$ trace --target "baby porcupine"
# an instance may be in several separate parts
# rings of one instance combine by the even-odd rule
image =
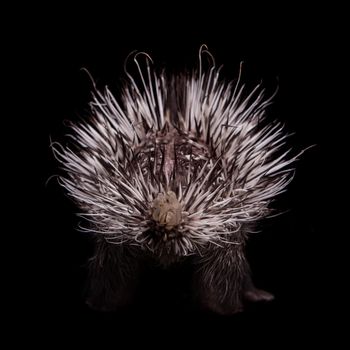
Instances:
[[[271,300],[274,296],[253,286],[244,252],[245,241],[250,230],[270,212],[269,204],[290,183],[292,170],[289,166],[297,159],[282,151],[286,136],[280,122],[268,123],[265,118],[265,110],[272,98],[265,99],[263,89],[258,85],[247,95],[239,76],[236,83],[221,81],[213,59],[206,47],[202,46],[199,53],[199,69],[191,74],[169,76],[164,73],[156,73],[151,67],[151,58],[145,53],[134,54],[134,62],[139,73],[136,78],[126,71],[128,81],[118,99],[106,87],[103,93],[95,89],[91,106],[91,119],[72,126],[73,147],[53,145],[53,150],[65,173],[59,181],[81,209],[86,225],[84,229],[96,237],[96,253],[90,264],[90,295],[88,302],[91,306],[102,309],[114,309],[127,302],[135,285],[140,264],[144,257],[152,256],[165,266],[191,255],[194,263],[194,285],[201,304],[215,312],[227,314],[242,310],[242,300]],[[205,72],[202,66],[202,60],[206,54],[213,62]],[[140,56],[146,61],[143,69],[140,64]]]

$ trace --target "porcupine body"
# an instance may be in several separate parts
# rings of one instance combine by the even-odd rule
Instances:
[[[102,92],[95,90],[91,104],[91,119],[72,126],[73,146],[53,146],[54,151],[66,174],[59,179],[81,210],[85,225],[82,229],[92,233],[96,240],[96,252],[90,263],[90,292],[88,303],[93,307],[107,310],[116,308],[129,301],[136,286],[138,272],[144,258],[150,256],[165,266],[190,256],[194,266],[194,289],[201,304],[215,312],[226,314],[242,311],[243,299],[255,301],[272,299],[273,295],[254,287],[244,249],[247,236],[257,222],[269,214],[271,201],[283,191],[291,179],[290,165],[297,159],[282,151],[286,136],[280,122],[268,123],[265,118],[266,107],[271,103],[271,98],[266,99],[260,84],[247,94],[239,77],[235,83],[222,82],[214,63],[204,71],[202,61],[204,56],[212,57],[203,45],[200,51],[199,69],[193,73],[171,76],[153,71],[150,57],[144,53],[133,55],[139,74],[136,78],[127,73],[128,81],[118,99],[107,88]],[[141,58],[145,60],[144,68],[139,67]]]

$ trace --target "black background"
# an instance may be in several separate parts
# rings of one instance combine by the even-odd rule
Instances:
[[[114,337],[116,344],[123,338],[132,343],[140,340],[153,345],[163,336],[170,342],[184,343],[187,335],[197,342],[203,339],[228,340],[232,343],[243,333],[250,339],[279,344],[281,348],[304,335],[311,341],[327,336],[336,306],[330,292],[337,282],[331,262],[336,232],[328,230],[330,180],[338,162],[332,147],[342,117],[335,112],[337,103],[330,102],[342,90],[335,82],[342,74],[340,49],[344,46],[340,12],[321,7],[309,9],[302,6],[285,5],[271,8],[253,5],[242,8],[233,3],[232,8],[218,4],[198,5],[191,11],[188,5],[174,4],[168,8],[133,5],[128,8],[120,6],[104,8],[85,5],[81,8],[29,8],[36,15],[18,19],[22,29],[16,40],[11,41],[12,49],[16,51],[12,80],[24,95],[21,105],[25,107],[18,120],[25,141],[16,156],[20,154],[22,174],[24,168],[26,176],[20,176],[24,189],[30,191],[25,203],[29,217],[16,246],[28,253],[15,278],[20,286],[17,303],[26,305],[15,314],[15,325],[24,321],[26,327],[35,329],[29,336],[40,340],[44,334],[52,335],[50,339],[57,339],[66,334],[76,334],[81,341],[97,333],[102,339]],[[147,51],[158,65],[173,70],[196,67],[200,44],[207,44],[217,63],[224,65],[223,75],[233,79],[237,75],[240,60],[244,62],[243,77],[250,85],[263,80],[272,91],[278,77],[280,90],[269,113],[285,122],[287,130],[296,134],[289,141],[296,151],[312,145],[317,145],[304,154],[298,163],[295,178],[288,190],[276,203],[277,208],[290,209],[286,214],[264,223],[262,232],[251,238],[248,250],[256,285],[275,294],[276,300],[270,304],[249,306],[244,313],[228,317],[214,315],[200,311],[193,304],[187,293],[187,268],[170,272],[152,271],[144,277],[140,297],[131,308],[118,313],[104,314],[89,310],[82,297],[85,275],[85,265],[92,251],[89,239],[75,229],[79,221],[74,214],[76,209],[53,179],[46,183],[50,176],[58,173],[57,166],[49,147],[50,138],[63,142],[66,129],[64,122],[85,114],[90,97],[91,83],[81,68],[87,68],[101,89],[107,84],[112,91],[118,92],[125,58],[133,50]]]

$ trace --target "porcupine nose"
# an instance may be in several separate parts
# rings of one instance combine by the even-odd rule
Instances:
[[[182,210],[181,205],[177,198],[175,192],[169,191],[165,193],[159,193],[152,203],[151,211],[152,213],[152,218],[155,222],[166,230],[171,231],[175,227],[181,223],[182,217]]]

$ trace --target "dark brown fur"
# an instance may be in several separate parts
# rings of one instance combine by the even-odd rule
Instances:
[[[244,243],[240,244],[228,244],[222,247],[212,245],[200,256],[194,257],[193,293],[196,297],[199,304],[204,308],[220,314],[232,314],[243,310],[243,301],[267,301],[273,299],[272,295],[264,291],[255,288],[251,279],[249,265],[245,257],[244,248]],[[99,236],[96,240],[95,256],[90,260],[87,303],[92,308],[104,311],[113,311],[132,303],[138,285],[140,268],[147,260],[146,253],[138,247],[134,247],[122,245],[112,245]],[[173,261],[169,255],[168,259],[163,257],[162,265],[167,265]],[[245,240],[242,233],[242,243]]]

